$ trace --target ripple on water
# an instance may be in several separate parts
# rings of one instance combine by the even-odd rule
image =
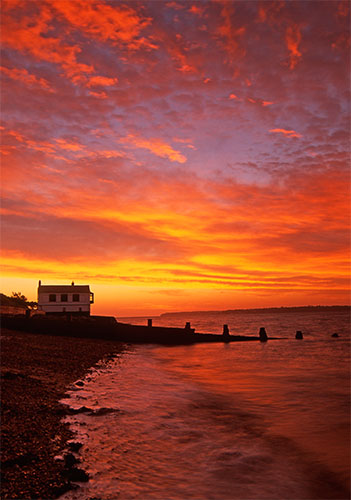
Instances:
[[[77,411],[83,404],[89,411],[74,414],[67,417],[83,446],[81,453],[84,466],[92,479],[78,491],[65,494],[62,499],[87,499],[95,497],[107,500],[139,498],[160,500],[207,499],[219,500],[240,499],[288,499],[347,498],[337,475],[312,452],[300,444],[294,433],[294,418],[299,418],[297,401],[302,391],[317,387],[311,366],[307,372],[308,384],[300,382],[296,391],[294,372],[297,362],[290,360],[286,374],[279,363],[279,347],[250,346],[227,349],[211,346],[172,348],[155,348],[140,346],[109,362],[106,368],[91,373],[80,389],[71,392],[64,402]],[[304,398],[301,404],[312,418],[317,418]],[[261,366],[269,367],[269,372],[265,373]],[[260,378],[255,372],[260,365]],[[306,425],[314,425],[305,418]],[[290,395],[284,400],[285,390]],[[313,360],[311,351],[307,356]]]

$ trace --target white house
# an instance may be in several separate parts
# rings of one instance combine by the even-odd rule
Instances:
[[[90,315],[90,304],[94,303],[94,294],[90,290],[89,285],[75,285],[73,281],[70,285],[42,285],[40,280],[39,282],[38,287],[38,310],[41,310],[48,314],[61,314],[59,315],[70,313],[80,315]]]

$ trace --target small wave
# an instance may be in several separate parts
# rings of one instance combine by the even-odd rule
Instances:
[[[90,416],[102,416],[111,413],[116,413],[120,412],[120,410],[116,408],[109,408],[105,407],[95,408],[90,408],[84,405],[80,407],[75,407],[69,406],[66,410],[67,414],[70,415],[82,414],[86,414]]]

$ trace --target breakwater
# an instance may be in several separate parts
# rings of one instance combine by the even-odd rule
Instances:
[[[266,333],[262,327],[258,335],[230,335],[228,329],[224,329],[223,335],[211,333],[198,333],[187,323],[185,328],[153,326],[150,321],[147,326],[130,324],[118,322],[114,317],[100,316],[81,317],[77,316],[68,317],[38,316],[29,317],[8,315],[2,315],[2,326],[14,330],[43,334],[48,334],[62,336],[96,338],[133,343],[151,343],[171,345],[179,345],[199,343],[252,341],[264,341],[268,340]]]

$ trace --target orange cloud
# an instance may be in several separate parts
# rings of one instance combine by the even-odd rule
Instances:
[[[138,148],[146,149],[158,156],[164,158],[168,158],[171,162],[185,163],[188,159],[178,151],[174,150],[171,146],[160,139],[154,138],[150,139],[146,139],[130,134],[128,136],[120,140],[121,142],[134,145]]]
[[[246,100],[251,103],[260,105],[264,107],[274,104],[272,101],[267,101],[257,98],[259,99],[250,98],[252,97],[247,97]],[[238,97],[236,94],[233,93],[229,95],[229,99],[234,100],[236,100],[242,102],[243,100],[243,99]]]
[[[14,130],[6,130],[3,126],[4,133],[3,131],[2,138],[3,146],[5,149],[3,153],[6,154],[9,152],[9,149],[16,150],[18,145],[14,144],[6,144],[10,142],[10,139],[13,138],[22,146],[26,146],[31,149],[44,152],[50,154],[55,152],[55,145],[49,142],[45,141],[37,141],[25,136],[19,132]]]
[[[127,5],[102,3],[94,0],[87,2],[84,0],[76,0],[72,2],[64,2],[60,0],[52,0],[51,5],[73,26],[97,39],[104,41],[110,41],[126,47],[132,50],[143,48],[154,49],[158,47],[150,40],[140,35],[142,31],[151,24],[151,19],[139,15],[136,9]]]
[[[285,5],[284,0],[275,0],[271,1],[265,0],[259,4],[258,11],[258,17],[257,21],[261,23],[267,22],[271,25],[275,24],[279,24],[280,20],[280,15],[281,11]]]
[[[275,103],[271,101],[267,101],[257,98],[259,99],[247,98],[248,101],[254,104],[258,104],[264,107],[270,106],[271,105]]]
[[[112,86],[118,83],[118,78],[111,78],[100,76],[94,76],[89,78],[87,85],[87,87],[100,86]]]
[[[340,17],[347,17],[349,13],[349,2],[344,1],[340,1],[338,5],[337,14]]]
[[[84,148],[84,146],[78,143],[75,143],[69,142],[64,139],[56,139],[54,140],[58,143],[59,147],[65,150],[70,151],[76,152],[77,151],[82,151]]]
[[[55,37],[47,35],[52,31],[52,24],[55,19],[54,13],[47,5],[39,3],[35,5],[40,9],[30,17],[22,16],[19,20],[12,16],[11,3],[5,4],[4,13],[2,16],[2,43],[7,46],[22,52],[31,54],[37,59],[56,64],[62,67],[67,77],[75,84],[88,86],[95,85],[100,85],[103,80],[105,85],[110,85],[115,83],[115,79],[111,79],[103,76],[89,76],[96,71],[93,65],[83,63],[78,61],[78,57],[82,51],[80,46],[66,43],[66,38],[62,37]],[[49,6],[61,7],[78,6],[79,1],[73,3],[67,2],[56,2],[53,0]],[[91,9],[92,5],[84,3],[84,8],[81,12]],[[22,74],[23,79],[26,76]],[[42,86],[43,82],[39,81]]]
[[[223,4],[221,14],[223,21],[218,30],[219,34],[223,37],[224,41],[224,46],[229,57],[229,62],[232,62],[239,57],[243,56],[245,54],[245,50],[239,45],[240,38],[245,34],[246,30],[244,26],[239,27],[235,27],[233,23],[233,19],[235,19],[234,12],[233,4],[228,2]]]
[[[174,142],[178,142],[184,144],[187,148],[195,150],[197,150],[197,148],[192,144],[192,140],[190,139],[184,139],[173,137]]]
[[[48,196],[57,203],[45,206],[45,197],[34,193],[32,200],[40,212],[32,229],[26,207],[21,211],[5,213],[19,216],[8,219],[14,227],[7,230],[7,235],[19,242],[27,237],[26,230],[16,231],[16,223],[25,228],[24,219],[29,225],[28,231],[37,232],[37,237],[27,244],[25,254],[15,256],[8,251],[4,253],[5,272],[10,273],[22,266],[21,273],[36,272],[52,275],[77,272],[83,268],[90,279],[99,275],[105,281],[141,283],[190,288],[200,286],[204,288],[267,289],[273,288],[277,291],[292,289],[304,291],[318,288],[328,290],[342,288],[346,281],[340,266],[347,246],[338,215],[348,204],[347,195],[337,200],[331,195],[337,188],[344,192],[348,189],[342,186],[342,178],[330,183],[329,176],[316,185],[313,176],[307,179],[294,181],[295,190],[292,198],[290,185],[278,188],[241,185],[232,181],[210,182],[199,189],[192,180],[174,182],[172,186],[174,195],[170,198],[168,181],[149,176],[149,190],[139,192],[140,203],[136,204],[131,196],[132,185],[123,185],[117,201],[113,185],[110,193],[100,191],[101,186],[97,181],[91,190],[67,189],[64,197],[60,192],[63,186],[57,187],[57,196]],[[62,234],[61,246],[51,247],[47,236],[59,228]],[[101,264],[101,257],[108,247],[113,248],[118,244],[118,257],[113,254]],[[77,255],[67,263],[63,262],[62,255],[71,256],[73,249]],[[68,243],[73,235],[78,244],[71,250]],[[192,201],[191,210],[184,210],[190,196]],[[81,248],[90,249],[88,256],[79,253]],[[99,247],[97,236],[103,241],[103,249]],[[320,202],[330,199],[325,206]],[[324,225],[322,233],[320,228],[322,221]],[[133,184],[139,180],[135,176]],[[47,250],[44,257],[41,252]]]
[[[172,40],[168,37],[166,37],[166,46],[169,53],[172,59],[178,63],[177,70],[183,73],[197,72],[196,67],[189,62],[184,50],[181,48],[180,43],[181,37],[178,37],[176,42]]]
[[[168,2],[166,5],[166,7],[176,10],[181,10],[185,8],[181,3],[175,2]]]
[[[48,8],[41,5],[40,12],[30,18],[25,16],[21,17],[19,21],[14,19],[9,15],[3,15],[2,40],[4,44],[22,52],[30,53],[39,60],[43,60],[59,64],[67,70],[74,73],[73,69],[77,64],[76,56],[82,50],[77,46],[65,44],[60,38],[55,37],[45,36],[50,30],[50,23],[53,19],[53,15]],[[79,72],[92,72],[94,67],[84,65],[80,65]]]
[[[347,61],[340,52],[347,37],[346,18],[324,2],[318,15],[305,20],[305,11],[295,2],[191,2],[123,2],[103,0],[39,0],[31,2],[4,1],[4,29],[3,93],[8,131],[3,128],[3,245],[7,275],[62,279],[75,274],[113,286],[131,285],[130,304],[140,301],[137,287],[173,287],[205,309],[215,295],[220,309],[234,297],[244,304],[260,305],[264,295],[276,304],[282,303],[293,289],[296,301],[310,303],[306,292],[318,290],[318,299],[331,300],[346,290],[349,198],[347,164]],[[302,71],[298,79],[287,77],[288,67]],[[323,74],[326,78],[316,86],[311,74]],[[308,134],[309,142],[288,140],[303,135],[298,130]],[[287,115],[295,117],[289,128],[270,128],[288,124]],[[200,21],[196,9],[204,7],[206,12]],[[302,35],[306,52],[301,49],[301,26],[307,26]],[[287,67],[280,64],[285,51]],[[329,34],[320,37],[326,25]],[[259,21],[254,19],[260,5]]]
[[[130,170],[112,180],[102,176],[112,173],[104,167],[102,154],[98,169],[99,177],[90,170],[85,160],[83,165],[86,182],[82,190],[82,175],[78,161],[67,177],[57,172],[57,182],[52,171],[45,179],[45,171],[24,169],[28,179],[34,182],[41,181],[41,192],[27,190],[27,179],[18,179],[13,191],[26,205],[14,202],[12,212],[7,206],[3,269],[5,275],[36,276],[40,274],[56,279],[83,273],[90,282],[95,279],[107,283],[167,286],[191,290],[197,287],[212,293],[216,290],[244,290],[257,295],[265,289],[279,305],[282,294],[295,290],[301,297],[313,290],[328,292],[338,290],[345,295],[346,284],[342,264],[347,253],[346,224],[339,215],[348,213],[348,188],[342,176],[336,174],[316,177],[306,173],[283,184],[264,186],[241,184],[228,177],[200,181],[178,166],[176,176],[165,176],[144,168],[135,169],[130,183]],[[62,236],[58,245],[51,246],[52,237],[58,230]],[[12,253],[11,248],[25,248],[20,255]],[[73,237],[76,243],[72,249],[69,243]]]
[[[107,96],[106,92],[100,91],[101,92],[90,91],[89,94],[90,95],[97,98],[102,99],[107,99],[108,96]]]
[[[188,11],[194,14],[200,16],[198,17],[202,17],[205,9],[197,5],[193,5]]]
[[[299,50],[299,46],[301,42],[301,33],[297,25],[291,25],[287,27],[285,38],[286,44],[290,54],[290,61],[289,68],[293,70],[296,66],[302,55]]]
[[[31,86],[35,86],[40,87],[50,92],[55,92],[47,80],[43,78],[39,78],[34,75],[29,73],[26,69],[15,69],[17,68],[9,69],[1,65],[0,70],[10,78],[14,80],[20,81],[25,84]]]
[[[276,129],[270,129],[270,132],[275,133],[280,133],[289,137],[293,137],[300,138],[302,137],[302,135],[293,130],[280,129],[278,128]]]

